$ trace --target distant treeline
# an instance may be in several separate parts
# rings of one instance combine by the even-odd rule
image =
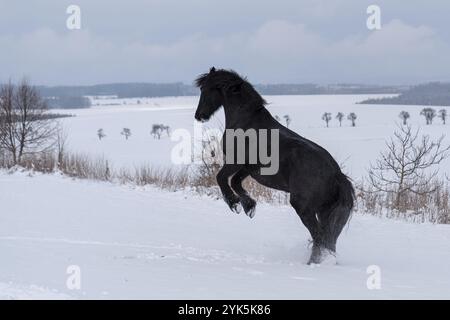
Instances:
[[[259,93],[266,95],[302,95],[335,94],[387,94],[398,93],[404,91],[406,87],[400,86],[384,86],[370,85],[348,84],[325,85],[309,84],[269,84],[267,85],[257,85],[255,86]]]
[[[87,108],[91,106],[90,101],[86,96],[116,96],[122,98],[155,97],[178,96],[190,96],[199,94],[199,89],[191,85],[180,83],[118,83],[116,84],[103,84],[87,86],[38,86],[37,88],[43,97],[45,97],[50,108]],[[404,88],[395,86],[376,86],[348,84],[342,84],[322,86],[314,84],[261,84],[256,86],[257,90],[264,95],[288,95],[343,94],[364,94],[387,93],[398,93],[405,90]]]
[[[88,86],[54,86],[56,87],[40,86],[37,87],[41,93],[42,96],[51,97],[69,97],[92,96],[116,96],[120,98],[151,97],[178,96],[194,95],[198,94],[197,89],[190,85],[186,85],[182,83],[119,83],[115,84],[103,84]]]
[[[71,109],[78,108],[89,108],[91,105],[90,99],[82,96],[53,96],[49,97],[44,97],[48,107],[51,109],[60,109],[73,108]]]
[[[370,99],[360,102],[362,104],[377,104],[410,105],[439,106],[450,106],[450,83],[433,82],[425,84],[414,86],[399,95],[400,96],[374,99]]]
[[[43,96],[50,97],[69,97],[92,96],[116,96],[120,98],[153,97],[198,95],[200,90],[192,85],[180,83],[121,83],[117,84],[104,84],[88,86],[61,86],[51,87],[41,86],[37,87]],[[361,94],[366,93],[370,94],[375,93],[397,93],[405,89],[395,86],[387,86],[343,84],[322,86],[314,84],[260,84],[255,86],[261,94],[272,95],[318,94]]]

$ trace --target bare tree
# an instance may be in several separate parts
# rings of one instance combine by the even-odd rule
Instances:
[[[409,192],[420,194],[425,194],[433,192],[434,190],[430,183],[438,174],[438,170],[437,165],[449,156],[450,146],[443,146],[444,135],[433,142],[428,135],[419,137],[419,130],[413,131],[409,125],[404,126],[399,126],[398,130],[394,132],[394,136],[390,140],[386,142],[387,150],[381,153],[379,157],[374,164],[371,164],[369,171],[369,181],[372,187],[376,190],[395,194],[395,200],[394,207],[400,209],[402,201],[402,197]]]
[[[441,119],[444,125],[446,124],[447,112],[447,110],[446,109],[442,109],[440,110],[439,111],[439,116]]]
[[[356,114],[353,112],[351,112],[347,117],[347,119],[351,121],[352,125],[352,127],[355,127],[356,123],[355,125],[355,122],[357,118]]]
[[[326,123],[326,127],[329,127],[329,121],[330,121],[332,117],[331,118],[331,113],[327,112],[325,112],[322,116],[322,121],[323,119]]]
[[[399,115],[399,116],[402,120],[403,125],[407,125],[407,121],[410,117],[410,114],[406,111],[401,111]]]
[[[342,124],[342,121],[344,117],[344,114],[342,112],[338,112],[336,116],[336,120],[337,118],[338,120],[341,128]]]
[[[19,163],[24,155],[29,154],[42,153],[50,150],[54,144],[58,126],[56,121],[47,115],[48,109],[44,100],[40,97],[39,92],[24,79],[16,86],[10,82],[2,86],[0,90],[0,127],[0,147],[10,153],[14,164]]]
[[[284,115],[283,118],[284,118],[286,122],[286,126],[288,129],[291,122],[291,119],[289,115]]]
[[[13,158],[13,162],[17,164],[17,158],[18,142],[16,138],[15,130],[16,118],[13,103],[15,91],[14,86],[10,81],[8,84],[2,86],[0,90],[0,143],[1,149],[7,152],[10,152]]]
[[[275,120],[277,120],[279,123],[281,121],[280,117],[277,115],[274,116]]]
[[[64,160],[65,160],[64,157],[66,153],[66,148],[68,136],[67,132],[63,127],[59,126],[57,131],[56,138],[56,142],[57,162],[57,166],[60,170]]]
[[[122,129],[121,135],[124,135],[126,139],[127,141],[128,139],[131,135],[131,130],[128,128],[123,128],[123,131]]]
[[[428,125],[431,125],[433,121],[433,120],[436,116],[436,111],[432,108],[425,108],[421,110],[420,115],[422,115],[425,117],[427,126]]]
[[[163,132],[166,132],[167,136],[170,137],[170,127],[166,125],[162,124],[153,124],[152,127],[152,129],[150,133],[156,140],[156,138],[160,139]]]
[[[105,134],[103,129],[101,128],[97,130],[97,135],[100,141],[101,139],[102,141],[102,138],[106,137],[106,134]]]

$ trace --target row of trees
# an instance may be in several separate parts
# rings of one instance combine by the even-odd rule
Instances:
[[[171,137],[170,136],[170,127],[162,124],[154,124],[152,127],[152,131],[149,133],[156,139],[160,139],[163,132],[166,132],[167,136]],[[120,134],[124,136],[126,140],[128,140],[130,136],[131,138],[132,133],[130,128],[123,128]],[[106,134],[103,128],[101,128],[97,130],[97,137],[101,140],[106,137]]]
[[[120,134],[124,136],[127,141],[131,134],[132,136],[131,129],[127,128],[123,128]],[[101,128],[97,130],[97,137],[101,140],[106,137],[106,135],[103,128]]]
[[[328,112],[325,112],[322,116],[322,120],[325,121],[327,127],[329,127],[329,123],[332,119],[332,114]],[[354,127],[356,126],[356,122],[357,116],[354,112],[350,112],[352,113],[348,114],[347,119],[352,122],[351,123],[352,127]],[[335,118],[339,121],[339,125],[342,126],[342,122],[345,116],[342,112],[338,112]]]
[[[436,112],[436,110],[428,107],[421,110],[420,115],[424,116],[426,121],[426,125],[431,125],[433,122],[434,118],[439,117],[444,125],[446,124],[446,120],[448,116],[447,110],[446,109],[442,109]],[[402,120],[403,124],[406,125],[409,118],[410,118],[410,114],[406,111],[401,111],[399,115],[399,116]]]
[[[289,115],[288,116],[287,114],[283,116],[284,121],[285,120],[286,126],[288,129],[291,122],[291,119]],[[281,122],[281,118],[277,115],[275,115],[274,118],[279,122]]]
[[[60,132],[60,127],[56,119],[48,115],[48,107],[45,101],[40,95],[37,89],[29,84],[27,80],[25,78],[16,85],[10,82],[0,87],[0,153],[4,156],[10,157],[14,164],[20,163],[24,156],[32,154],[42,153],[51,150],[58,143],[58,139]]]
[[[446,124],[446,120],[448,116],[447,109],[442,109],[438,111],[432,108],[427,107],[421,110],[420,115],[424,116],[426,121],[427,126],[433,123],[434,118],[439,117],[444,125]],[[406,111],[401,111],[399,116],[402,120],[403,124],[406,125],[409,118],[410,118],[410,114]],[[332,114],[326,111],[322,116],[322,120],[326,122],[326,127],[329,127],[329,123],[332,119]],[[346,118],[351,121],[353,127],[356,125],[355,122],[357,118],[356,114],[352,111]],[[345,116],[342,112],[338,112],[335,118],[339,121],[339,125],[342,126],[342,122]]]

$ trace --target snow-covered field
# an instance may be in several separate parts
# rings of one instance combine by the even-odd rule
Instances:
[[[0,192],[2,207],[0,230],[0,298],[87,298],[111,299],[117,298],[190,299],[204,298],[293,299],[337,298],[382,299],[450,298],[450,226],[407,223],[365,216],[355,215],[343,233],[338,244],[338,265],[307,266],[308,250],[308,234],[292,208],[280,206],[259,205],[255,219],[230,213],[223,201],[180,193],[171,193],[151,188],[142,189],[103,183],[75,180],[66,177],[43,175],[29,177],[27,173],[8,174],[3,171],[0,175],[0,185],[9,185]],[[369,290],[367,286],[367,268],[374,265],[379,266],[381,289]],[[69,290],[65,283],[70,275],[66,273],[68,266],[80,267],[80,290]]]
[[[230,213],[223,201],[183,192],[172,193],[148,187],[144,188],[70,179],[62,176],[0,171],[0,253],[0,299],[31,298],[55,299],[80,298],[151,298],[160,299],[203,298],[294,299],[337,298],[386,299],[450,298],[450,226],[408,223],[355,214],[340,238],[338,245],[338,265],[307,266],[309,236],[293,209],[287,206],[258,205],[255,219]],[[436,137],[449,131],[437,118],[432,126],[424,126],[424,120],[419,114],[421,106],[388,106],[358,105],[354,103],[375,95],[344,95],[340,96],[266,96],[271,113],[281,116],[289,114],[292,119],[291,127],[300,134],[326,147],[337,160],[345,165],[345,171],[355,180],[364,175],[369,164],[383,148],[384,142],[393,132],[400,110],[410,111],[412,125],[422,127],[423,132]],[[154,140],[150,134],[152,123],[164,123],[174,129],[194,130],[193,116],[199,97],[170,98],[138,99],[101,101],[100,105],[84,110],[58,110],[78,116],[62,120],[69,135],[68,146],[70,151],[105,156],[116,166],[130,167],[146,163],[158,166],[171,166],[171,150],[177,143],[164,136],[161,140]],[[335,118],[328,129],[320,118],[324,112],[339,113],[357,113],[357,127],[351,128],[347,119],[340,128]],[[74,275],[66,273],[69,266],[80,267],[80,290],[70,290],[65,283]],[[381,289],[370,291],[366,285],[370,270],[380,269]],[[125,126],[131,129],[132,135],[128,141],[119,133]],[[99,141],[96,131],[103,127],[107,137]],[[211,123],[216,126],[223,117],[220,111]],[[447,161],[441,168],[443,174],[450,167]]]
[[[287,113],[292,119],[291,128],[305,137],[317,142],[329,150],[336,159],[345,166],[345,171],[356,180],[365,174],[370,161],[374,159],[383,148],[385,140],[391,135],[397,123],[401,122],[398,116],[401,110],[407,110],[411,116],[410,123],[416,127],[421,126],[424,133],[436,136],[450,132],[448,127],[442,126],[439,119],[435,119],[435,125],[425,126],[423,117],[419,115],[422,106],[359,105],[355,103],[378,95],[313,95],[311,96],[266,96],[269,111],[281,118]],[[172,130],[185,128],[193,134],[194,126],[194,113],[198,103],[198,97],[118,99],[102,101],[113,105],[96,106],[85,110],[59,110],[58,112],[75,114],[78,116],[63,120],[69,134],[69,148],[74,151],[104,156],[110,160],[115,167],[130,167],[146,163],[150,163],[156,166],[172,166],[171,151],[178,142],[165,137],[156,141],[150,134],[152,123],[162,123],[170,126]],[[358,117],[356,127],[351,127],[346,117],[341,128],[334,116],[340,111],[346,115],[354,111]],[[221,109],[206,126],[210,127],[220,126],[223,121],[223,112]],[[332,112],[333,118],[328,129],[325,124],[321,117],[324,112]],[[123,127],[131,128],[132,135],[127,141],[120,133]],[[100,141],[95,133],[101,127],[108,136]],[[141,100],[141,104],[136,104],[137,100]],[[450,143],[450,135],[446,141]],[[450,164],[444,165],[450,169]]]

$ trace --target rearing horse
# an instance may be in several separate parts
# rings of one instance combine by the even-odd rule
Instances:
[[[304,138],[276,121],[265,107],[266,103],[249,82],[233,71],[211,69],[210,72],[197,77],[196,84],[201,90],[199,104],[194,117],[199,121],[207,121],[223,105],[225,113],[225,130],[232,130],[278,130],[279,168],[275,174],[269,175],[261,174],[261,169],[267,166],[258,158],[256,162],[249,162],[248,154],[255,146],[246,140],[245,149],[245,162],[226,161],[216,177],[225,201],[233,211],[237,211],[237,205],[241,205],[248,216],[253,218],[256,203],[242,187],[242,181],[249,176],[265,186],[290,193],[290,203],[295,210],[310,233],[313,241],[312,253],[308,263],[321,263],[324,253],[329,252],[335,255],[337,239],[348,220],[354,204],[354,190],[350,181],[342,172],[338,164],[326,150],[313,142]],[[224,132],[223,141],[223,152],[227,153],[227,136]],[[269,138],[267,149],[271,151],[272,143]]]

